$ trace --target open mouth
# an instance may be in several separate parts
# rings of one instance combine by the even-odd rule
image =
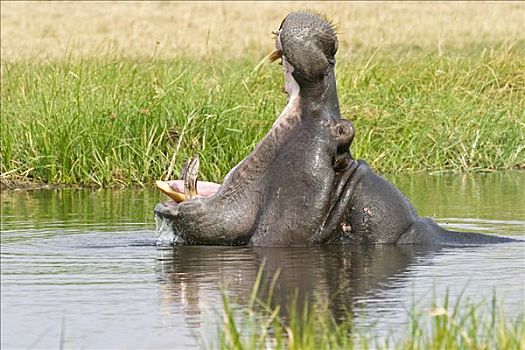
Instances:
[[[156,216],[176,238],[171,241],[186,244],[200,244],[272,246],[301,245],[317,244],[329,241],[339,232],[338,226],[341,222],[351,196],[351,179],[360,165],[352,159],[349,147],[354,137],[354,129],[351,122],[341,118],[333,64],[326,61],[336,52],[326,49],[334,38],[330,32],[324,33],[326,24],[312,14],[299,14],[292,16],[291,22],[285,21],[275,34],[275,48],[267,57],[271,62],[281,60],[284,76],[284,90],[288,97],[287,103],[269,131],[258,143],[253,151],[230,171],[221,184],[197,180],[200,161],[197,156],[186,163],[179,180],[169,181],[157,181],[156,186],[172,200],[158,204],[155,209]],[[303,16],[305,21],[313,20],[313,24],[304,31],[299,17]]]
[[[221,184],[210,182],[197,180],[199,165],[200,165],[198,156],[187,161],[182,171],[180,180],[164,181],[156,181],[156,187],[163,193],[173,200],[172,205],[196,198],[203,197],[211,197],[220,190]],[[299,95],[300,88],[292,74],[295,68],[285,56],[281,40],[281,35],[282,29],[273,32],[275,43],[275,50],[265,57],[271,62],[279,60],[279,64],[283,66],[284,80],[283,90],[288,96],[288,102],[287,106],[294,104],[290,101],[294,99]],[[353,173],[357,164],[348,152],[336,153],[334,165],[334,169],[339,175],[337,188],[341,189],[342,187],[340,179],[344,179],[348,177],[343,175]],[[279,124],[281,117],[275,121],[274,128]],[[341,193],[336,191],[336,198]]]
[[[155,184],[158,189],[174,201],[172,204],[179,203],[193,198],[204,197],[211,197],[220,189],[221,185],[217,183],[197,180],[200,163],[197,155],[193,159],[189,159],[184,166],[181,174],[182,180],[160,181],[159,179]],[[292,75],[294,68],[288,61],[283,54],[283,50],[280,38],[280,30],[271,32],[275,37],[275,50],[267,56],[268,60],[272,63],[280,59],[279,64],[283,66],[285,81],[283,88],[283,92],[287,94],[289,100],[297,96],[299,92],[299,87]]]
[[[277,31],[273,31],[272,34],[275,35],[275,50],[268,55],[269,62],[274,62],[280,60],[279,64],[283,66],[285,79],[285,84],[283,90],[291,99],[292,95],[297,95],[299,91],[299,88],[292,75],[294,71],[294,67],[288,60],[284,54],[280,37],[281,30]]]
[[[170,198],[176,203],[178,203],[198,197],[209,197],[215,194],[222,185],[212,182],[202,181],[198,181],[198,173],[200,164],[199,157],[195,155],[195,157],[187,161],[182,171],[182,180],[162,181],[156,181],[155,185],[159,190]]]

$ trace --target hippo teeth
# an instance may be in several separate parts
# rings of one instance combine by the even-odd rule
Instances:
[[[191,159],[188,159],[183,168],[182,173],[182,184],[177,184],[178,181],[156,181],[155,184],[158,189],[176,202],[179,203],[200,196],[197,189],[198,172],[200,165],[199,157],[197,155]],[[215,193],[220,186],[214,183],[204,182],[203,195],[208,196]]]
[[[282,50],[274,50],[269,56],[270,63],[271,62],[273,62],[277,60],[282,57],[283,53]]]
[[[160,181],[160,180],[155,182],[156,187],[162,192],[177,203],[181,203],[187,199],[185,194],[175,191],[169,184],[169,182],[165,181]]]
[[[197,182],[198,172],[200,165],[199,157],[197,155],[191,159],[187,161],[184,167],[182,176],[184,183],[184,190],[186,198],[189,199],[194,198],[197,194]]]

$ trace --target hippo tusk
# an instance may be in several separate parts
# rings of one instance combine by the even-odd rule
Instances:
[[[195,157],[187,161],[184,167],[182,176],[184,183],[184,192],[187,199],[191,199],[197,195],[197,182],[198,172],[200,165],[199,158],[197,154]]]
[[[161,181],[159,180],[155,182],[156,187],[162,192],[177,203],[180,203],[184,201],[195,197],[198,195],[197,188],[197,184],[198,172],[200,165],[200,163],[198,155],[193,158],[188,160],[185,164],[182,171],[182,180],[184,189],[184,193],[175,189],[169,181]],[[210,192],[209,183],[205,183],[205,193]]]
[[[166,195],[172,199],[177,203],[178,203],[182,202],[186,200],[186,195],[182,193],[175,191],[169,184],[169,182],[165,181],[160,181],[160,180],[155,182],[156,187],[162,192]]]
[[[272,62],[276,61],[277,60],[282,57],[283,53],[282,50],[275,50],[269,54],[268,57],[269,61]]]

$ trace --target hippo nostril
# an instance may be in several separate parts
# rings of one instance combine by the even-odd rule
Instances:
[[[345,131],[343,126],[338,126],[337,131],[339,135],[339,136],[343,135],[343,134]]]

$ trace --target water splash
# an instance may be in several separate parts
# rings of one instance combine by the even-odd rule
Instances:
[[[169,247],[177,245],[181,245],[185,243],[185,241],[180,234],[176,234],[175,230],[169,221],[165,219],[155,215],[156,227],[155,231],[157,236],[156,243],[157,247]]]
[[[157,216],[155,216],[156,228],[155,232],[157,236],[156,245],[159,247],[168,247],[173,245],[175,240],[175,235],[173,230],[164,219]]]

